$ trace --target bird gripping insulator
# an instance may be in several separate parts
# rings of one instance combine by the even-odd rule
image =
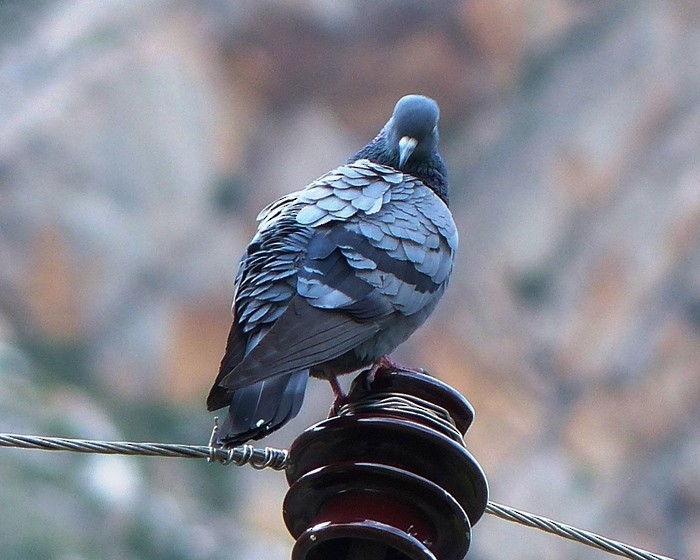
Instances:
[[[292,560],[462,560],[469,549],[472,527],[483,515],[488,499],[488,486],[482,469],[466,449],[463,438],[474,417],[473,409],[467,400],[451,387],[429,375],[405,369],[379,369],[369,387],[364,374],[354,381],[346,404],[327,419],[305,430],[291,446],[286,476],[290,486],[283,505],[284,520],[296,543],[292,552]]]

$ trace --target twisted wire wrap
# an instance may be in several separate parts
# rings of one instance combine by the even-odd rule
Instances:
[[[364,397],[359,400],[345,404],[340,409],[338,413],[341,416],[356,414],[379,412],[383,414],[394,412],[400,413],[405,417],[412,417],[419,421],[428,421],[435,425],[438,429],[459,443],[464,445],[463,436],[456,427],[454,422],[449,413],[445,408],[413,395],[384,392],[377,392]]]

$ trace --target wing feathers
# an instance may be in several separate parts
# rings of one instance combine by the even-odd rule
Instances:
[[[256,347],[252,349],[239,365],[221,379],[218,384],[231,390],[272,377],[308,368],[338,357],[375,335],[379,330],[378,324],[357,322],[345,314],[325,311],[312,307],[303,298],[296,296],[290,303],[288,308]]]
[[[244,355],[246,342],[244,337],[238,326],[235,318],[229,334],[225,353],[221,363],[217,377],[213,385],[207,398],[207,407],[209,411],[217,410],[229,404],[231,399],[231,395],[229,391],[220,385],[221,380],[240,363]]]

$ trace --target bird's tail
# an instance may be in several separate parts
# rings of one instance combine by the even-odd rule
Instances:
[[[295,373],[273,377],[235,390],[233,393],[227,416],[220,427],[217,443],[227,447],[238,445],[252,439],[257,440],[278,429],[297,415],[302,405],[309,373],[306,369]]]

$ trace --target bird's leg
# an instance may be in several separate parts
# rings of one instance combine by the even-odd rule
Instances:
[[[327,379],[332,389],[335,399],[344,399],[346,396],[340,384],[336,375],[334,374],[329,374]]]
[[[375,378],[378,371],[382,369],[394,369],[398,366],[386,355],[375,360],[369,370],[366,371],[363,381],[366,390],[370,390],[371,385]]]
[[[370,369],[366,371],[363,381],[364,386],[366,390],[370,390],[371,385],[375,379],[377,371],[385,366],[384,360],[386,359],[386,355],[376,360],[372,365]]]
[[[381,370],[395,371],[400,370],[424,374],[428,373],[422,368],[413,368],[396,362],[387,355],[384,355],[374,361],[369,369],[364,371],[364,376],[362,380],[363,386],[366,391],[369,391],[377,373]]]
[[[348,399],[340,384],[336,375],[334,374],[328,374],[327,379],[330,385],[334,395],[334,400],[330,411],[329,412],[329,416],[337,416],[341,407],[347,403]]]

